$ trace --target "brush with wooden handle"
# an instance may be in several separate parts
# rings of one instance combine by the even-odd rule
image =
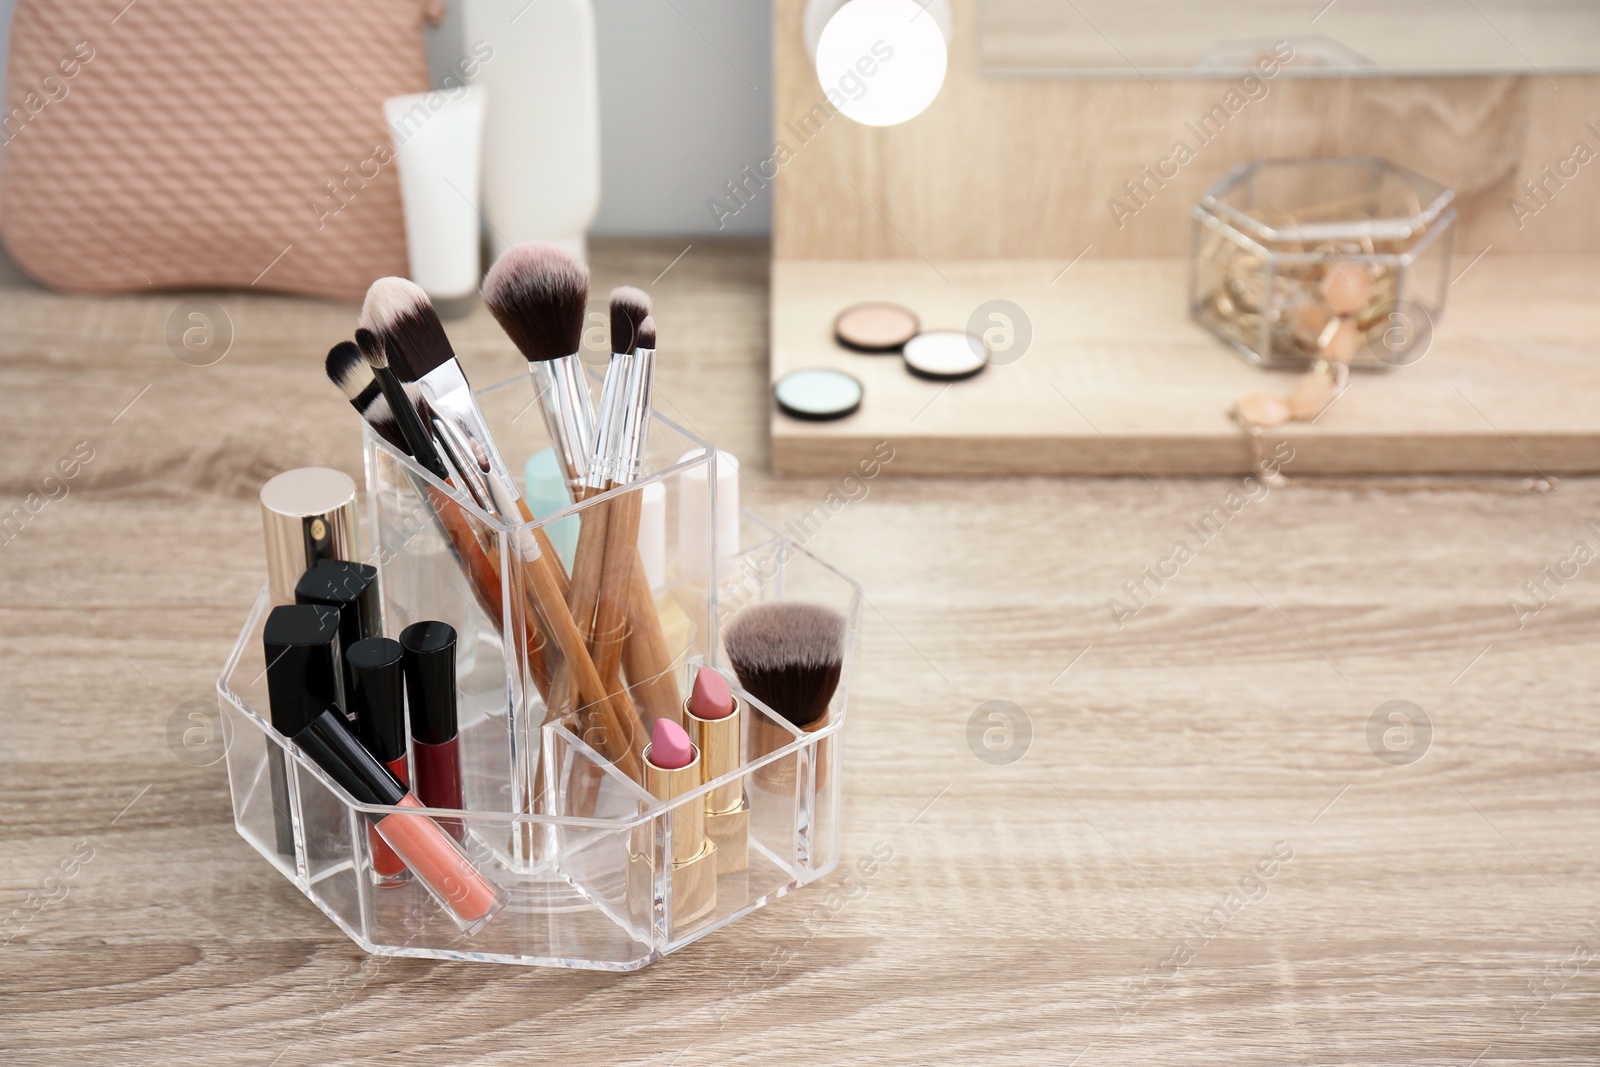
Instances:
[[[521,523],[520,493],[501,458],[432,304],[418,286],[404,279],[385,277],[372,285],[362,312],[363,320],[382,340],[400,380],[420,386],[434,416],[447,424],[447,432],[465,443],[483,465],[484,481],[501,520],[509,524]],[[560,650],[563,662],[553,673],[551,691],[560,693],[562,671],[568,671],[584,717],[598,720],[591,735],[603,756],[636,781],[642,769],[634,741],[637,719],[625,694],[615,694],[598,673],[563,596],[560,563],[542,528],[522,529],[513,538],[522,585],[535,622],[542,626],[549,643]]]
[[[621,664],[651,719],[666,718],[681,724],[682,711],[678,683],[672,672],[673,657],[662,631],[651,588],[637,550],[642,491],[620,493],[609,506],[603,569],[597,596],[597,619],[592,647],[598,668],[604,673]],[[591,490],[600,491],[636,482],[642,469],[650,421],[657,334],[653,318],[648,315],[648,301],[640,291],[623,288],[612,293],[613,350],[626,353],[625,363],[615,359],[608,370],[599,423],[606,430],[598,434],[587,477]]]
[[[593,494],[585,478],[596,432],[596,422],[579,352],[588,287],[588,272],[568,254],[552,245],[533,242],[513,247],[499,258],[487,275],[482,289],[488,307],[527,360],[549,436],[576,501]],[[634,660],[639,669],[628,678],[650,683],[639,691],[647,716],[677,718],[680,701],[653,600],[645,582],[641,599],[632,600],[625,644],[630,651],[643,650]],[[575,557],[569,602],[578,624],[591,634],[603,563],[610,501],[584,508],[580,520],[580,550]],[[612,300],[613,335],[631,343],[638,323],[649,313],[648,298],[639,290],[619,290]],[[615,666],[600,671],[609,682],[615,675]],[[629,549],[637,560],[636,544]]]

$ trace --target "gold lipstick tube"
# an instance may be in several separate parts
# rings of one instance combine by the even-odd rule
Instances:
[[[676,805],[654,823],[660,833],[670,822],[671,852],[669,859],[671,885],[670,936],[677,936],[715,911],[717,895],[717,848],[705,834],[705,805],[697,802]],[[651,747],[644,750],[644,786],[658,800],[670,801],[702,785],[702,757],[698,750],[693,760],[682,768],[670,769],[657,766],[651,759]],[[634,851],[630,864],[630,881],[635,901],[643,907],[653,902],[654,858],[662,853],[660,845]]]
[[[734,779],[707,794],[704,821],[706,835],[717,848],[719,874],[747,870],[750,808],[742,779]],[[733,712],[721,719],[704,719],[692,714],[692,697],[683,701],[683,715],[691,740],[700,752],[701,783],[710,782],[740,767],[740,745],[744,707],[742,700],[735,696]]]

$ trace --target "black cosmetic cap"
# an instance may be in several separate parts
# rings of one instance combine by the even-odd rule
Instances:
[[[313,605],[285,605],[274,608],[267,619],[263,636],[271,720],[275,730],[287,737],[293,737],[313,718],[329,706],[338,703],[340,668],[339,620],[337,613]]]
[[[355,642],[346,652],[346,663],[351,681],[348,699],[360,739],[367,749],[382,763],[389,764],[405,755],[407,745],[405,729],[401,663],[403,646],[390,638],[374,637]]]
[[[336,706],[330,706],[313,718],[293,739],[294,743],[311,758],[358,802],[394,806],[407,795],[407,790],[360,743]]]
[[[400,635],[406,688],[409,700],[411,733],[414,740],[428,744],[442,744],[455,738],[458,732],[456,696],[455,654],[456,630],[444,622],[423,621],[408,626]]]
[[[340,609],[343,620],[342,634],[347,648],[362,639],[382,635],[381,609],[378,599],[377,571],[373,566],[342,560],[320,560],[305,571],[297,584],[295,594],[297,603],[326,605]]]

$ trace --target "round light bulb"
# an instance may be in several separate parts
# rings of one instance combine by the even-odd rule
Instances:
[[[817,75],[830,103],[848,117],[867,126],[888,126],[903,123],[919,114],[934,100],[941,88],[947,68],[947,42],[936,21],[917,0],[849,0],[832,15],[817,41],[815,56]]]

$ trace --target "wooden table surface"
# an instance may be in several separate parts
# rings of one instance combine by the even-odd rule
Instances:
[[[0,1064],[254,1065],[611,1063],[700,1064],[1594,1064],[1600,1056],[1600,752],[1593,652],[1600,629],[1600,486],[1584,479],[1529,493],[1521,480],[1313,482],[1246,491],[1238,479],[875,479],[817,532],[809,547],[864,582],[869,605],[848,737],[844,858],[893,850],[875,876],[841,891],[807,933],[829,886],[806,889],[634,975],[366,958],[234,834],[223,766],[181,741],[186,703],[204,700],[263,574],[256,491],[273,472],[312,463],[359,471],[357,420],[321,376],[322,353],[351,327],[353,307],[261,296],[217,295],[233,329],[231,350],[210,367],[177,359],[164,336],[187,295],[89,299],[46,294],[12,275],[0,292],[0,388],[12,409],[0,463],[0,507],[40,505],[0,548]],[[745,459],[745,504],[779,524],[808,512],[845,475],[778,481],[766,473],[766,247],[694,242],[658,241],[597,244],[595,288],[650,281],[664,344],[659,406]],[[483,311],[451,327],[470,373],[484,383],[520,366]],[[1389,719],[1391,700],[1422,708],[1432,732]],[[1203,539],[1189,527],[1220,506],[1225,517]],[[76,478],[45,481],[77,449]]]

